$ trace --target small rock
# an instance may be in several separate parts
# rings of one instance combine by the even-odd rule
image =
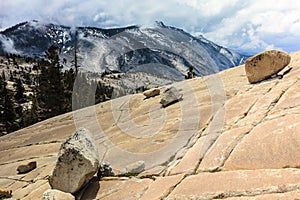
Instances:
[[[136,162],[126,166],[123,170],[120,171],[120,174],[123,175],[133,175],[138,174],[144,171],[145,169],[145,162],[143,161],[138,161]]]
[[[115,175],[112,169],[112,168],[109,163],[104,163],[100,164],[100,166],[98,170],[97,177],[100,179],[104,177],[111,177]]]
[[[172,86],[172,87],[169,88],[164,91],[162,95],[160,103],[161,103],[163,107],[165,107],[171,104],[181,100],[183,95],[179,93],[179,92],[176,88]]]
[[[0,188],[0,199],[4,198],[8,198],[12,197],[12,190],[7,188]]]
[[[156,88],[148,90],[143,93],[144,95],[145,97],[146,95],[145,99],[147,99],[153,97],[154,97],[160,94],[160,89]]]
[[[33,170],[37,167],[37,162],[35,161],[31,162],[30,162],[27,164],[18,166],[17,170],[19,174],[22,174],[27,173]]]
[[[99,163],[98,152],[97,147],[94,141],[91,137],[91,133],[87,130],[83,128],[78,130],[71,136],[61,145],[57,160],[56,165],[49,179],[49,182],[52,188],[53,189],[57,189],[69,193],[74,193],[80,190],[83,186],[89,182],[89,181],[98,170]]]
[[[245,67],[246,74],[249,82],[251,83],[255,83],[266,79],[270,77],[278,72],[290,63],[291,57],[288,53],[282,51],[276,50],[269,50],[271,51],[266,51],[256,55],[246,60]]]
[[[285,75],[291,71],[292,69],[292,67],[288,66],[286,66],[286,67],[282,69],[282,70],[277,73],[277,76],[280,78],[278,79],[282,79],[284,75]]]
[[[59,190],[53,189],[50,189],[46,190],[43,194],[43,200],[75,200],[75,198],[72,194],[63,192]]]

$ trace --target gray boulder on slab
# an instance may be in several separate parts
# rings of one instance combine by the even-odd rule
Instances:
[[[127,175],[134,174],[138,174],[144,171],[145,169],[145,162],[143,161],[138,161],[136,162],[135,162],[126,166],[125,168],[120,171],[120,175]]]
[[[290,63],[291,57],[288,53],[282,51],[276,50],[270,50],[258,54],[246,60],[245,67],[246,74],[249,82],[252,83],[256,83],[258,82],[266,79],[277,73],[285,67]]]
[[[160,103],[161,103],[163,107],[165,107],[169,106],[169,105],[181,100],[183,95],[180,93],[179,92],[173,85],[172,87],[168,88],[163,92]]]
[[[87,130],[83,128],[80,128],[72,135],[61,145],[57,161],[54,169],[49,179],[49,182],[52,188],[53,189],[57,189],[69,193],[74,193],[80,190],[93,176],[98,171],[99,163],[99,158],[97,146],[91,136],[91,133]]]

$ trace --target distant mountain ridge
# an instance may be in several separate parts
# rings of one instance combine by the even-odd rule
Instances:
[[[226,48],[220,46],[202,37],[195,37],[188,33],[180,29],[164,25],[162,22],[157,22],[154,27],[146,27],[132,26],[121,28],[105,29],[90,27],[81,27],[73,28],[60,25],[46,24],[36,21],[24,22],[0,32],[0,54],[12,53],[34,58],[43,58],[45,53],[50,45],[57,45],[61,50],[60,55],[65,67],[69,68],[73,66],[75,48],[76,48],[79,66],[81,66],[80,70],[99,73],[109,72],[116,73],[129,73],[143,72],[155,76],[169,79],[174,81],[178,81],[183,79],[190,65],[194,66],[194,71],[197,76],[201,76],[211,74],[241,64],[245,61],[246,57]]]

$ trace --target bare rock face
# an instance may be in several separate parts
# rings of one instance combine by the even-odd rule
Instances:
[[[272,200],[300,199],[300,121],[300,51],[291,54],[292,59],[289,65],[292,69],[287,68],[276,75],[282,79],[277,78],[251,85],[247,80],[244,66],[229,69],[208,77],[192,79],[182,83],[176,83],[176,89],[185,96],[180,102],[163,109],[151,109],[160,101],[164,88],[159,96],[144,101],[144,95],[138,94],[132,95],[128,98],[120,98],[94,106],[98,120],[106,136],[112,144],[105,143],[104,138],[99,135],[96,140],[103,163],[99,170],[99,179],[94,176],[80,191],[73,194],[77,199],[138,199],[142,200],[157,199],[181,199]],[[56,141],[63,140],[74,133],[76,125],[71,113],[68,113],[1,137],[0,142],[0,187],[8,189],[6,194],[13,190],[13,199],[40,199],[50,186],[45,179],[55,167],[57,158],[51,155],[59,152],[60,146]],[[57,182],[74,185],[79,183],[71,178],[88,173],[83,170],[78,170],[79,162],[88,163],[78,147],[68,150],[67,145],[86,141],[78,134],[63,145],[65,157],[60,154],[59,161],[66,160],[62,172],[56,174]],[[25,176],[15,174],[21,160],[33,161],[33,156],[38,164],[38,168]],[[85,115],[84,124],[91,125],[90,130],[98,130],[99,126],[91,120],[90,115]],[[112,173],[112,167],[116,174],[114,177],[102,177]],[[111,166],[104,163],[111,162]],[[125,175],[121,174],[123,168]]]
[[[169,106],[169,105],[181,100],[182,98],[182,94],[180,94],[178,90],[174,87],[173,86],[165,90],[163,94],[162,93],[162,97],[160,103],[161,103],[163,107],[165,107]]]
[[[145,97],[145,99],[149,98],[154,97],[160,94],[160,89],[156,88],[148,90],[143,93]]]
[[[269,77],[278,72],[289,64],[291,60],[291,56],[287,53],[282,51],[276,50],[269,50],[271,51],[266,51],[258,54],[246,60],[245,69],[248,80],[251,83],[255,83],[264,80]]]
[[[49,180],[52,189],[57,189],[66,192],[70,193],[74,193],[82,188],[93,176],[98,170],[99,163],[98,152],[97,147],[91,136],[89,131],[83,128],[78,130],[64,142],[61,146],[56,165]]]
[[[75,200],[75,198],[72,194],[63,192],[59,190],[53,189],[50,189],[46,190],[43,194],[43,200]]]
[[[38,162],[34,161],[27,164],[21,165],[18,166],[17,170],[19,174],[22,174],[27,173],[33,170],[37,167],[37,163]]]

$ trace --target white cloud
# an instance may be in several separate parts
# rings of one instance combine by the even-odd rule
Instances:
[[[0,43],[3,47],[6,52],[13,54],[21,54],[21,52],[17,51],[14,46],[14,42],[10,39],[2,35],[0,35]]]
[[[206,17],[210,17],[215,16],[221,14],[226,10],[233,8],[237,5],[238,1],[239,0],[221,0],[223,1],[217,0],[204,1],[202,0],[188,0],[182,1],[178,0],[181,4],[185,4],[193,8],[198,10],[201,14],[202,16]]]
[[[179,0],[146,0],[142,1],[130,0],[61,0],[31,0],[30,2],[25,0],[16,0],[12,1],[0,0],[0,29],[6,28],[20,22],[35,19],[47,22],[59,23],[71,26],[87,26],[110,27],[132,25],[134,24],[143,25],[153,24],[154,21],[164,21],[165,24],[178,27],[192,33],[200,33],[209,39],[224,46],[229,47],[242,52],[255,53],[271,48],[277,48],[289,51],[300,50],[300,44],[297,39],[300,35],[300,1],[288,0],[267,0],[263,1],[251,0],[187,0],[183,1]]]

